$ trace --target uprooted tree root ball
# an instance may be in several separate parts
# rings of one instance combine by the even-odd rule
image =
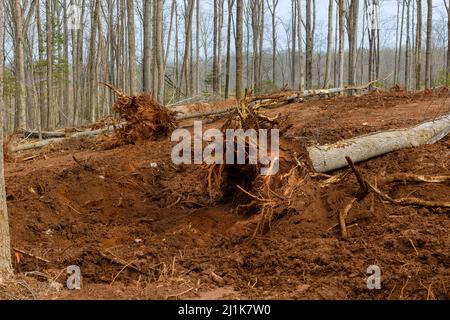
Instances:
[[[260,175],[261,163],[251,164],[249,160],[249,151],[252,146],[259,152],[261,147],[258,140],[254,146],[249,145],[253,143],[249,138],[244,141],[245,149],[245,164],[213,164],[207,166],[208,191],[211,202],[232,201],[237,211],[256,215],[247,221],[245,226],[246,232],[255,235],[269,230],[273,221],[293,210],[293,198],[302,180],[302,170],[299,165],[292,167],[292,160],[280,150],[274,162],[273,149],[267,152],[272,161],[270,166],[277,162],[279,166],[279,171],[273,175]],[[259,129],[265,129],[269,131],[273,129],[279,129],[281,134],[289,128],[286,124],[287,116],[270,118],[262,114],[251,104],[246,104],[248,99],[244,98],[233,114],[227,120],[221,128],[223,135],[229,129],[246,131],[252,129],[258,132]],[[238,150],[235,142],[233,142],[235,158],[237,157]],[[268,140],[267,145],[272,144]]]
[[[157,102],[152,95],[146,94],[142,94],[138,96],[129,96],[109,84],[104,84],[118,95],[118,99],[113,106],[115,112],[117,112],[120,118],[124,122],[115,127],[115,137],[117,140],[117,144],[133,144],[140,141],[151,139],[156,140],[168,136],[177,127],[175,114]]]

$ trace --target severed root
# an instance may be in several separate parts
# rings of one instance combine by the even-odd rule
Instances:
[[[339,217],[339,222],[341,230],[342,237],[345,239],[347,239],[348,238],[348,234],[347,230],[346,221],[347,216],[353,205],[357,200],[357,198],[353,198],[347,206],[340,212]]]
[[[450,202],[441,202],[424,200],[416,198],[411,197],[407,198],[394,199],[388,195],[384,193],[376,187],[368,183],[369,188],[383,199],[397,205],[404,206],[416,206],[423,207],[446,208],[450,208]]]
[[[360,186],[360,190],[356,196],[357,200],[360,201],[364,199],[369,193],[368,183],[366,182],[361,173],[362,172],[359,172],[355,166],[355,165],[351,158],[347,156],[346,159],[350,167],[354,173]]]
[[[361,189],[358,195],[361,195],[366,186],[373,192],[385,200],[397,205],[404,206],[435,207],[433,208],[450,208],[450,202],[445,202],[431,201],[410,197],[406,198],[394,199],[385,193],[384,193],[377,187],[368,182],[356,168],[353,163],[352,159],[350,157],[346,157],[348,163],[355,174],[356,175],[361,186]],[[392,182],[399,181],[405,181],[433,183],[437,183],[441,182],[450,181],[450,176],[428,176],[409,174],[398,174],[380,181],[384,184]]]
[[[435,183],[441,183],[450,181],[450,176],[435,176],[423,175],[419,175],[404,173],[399,173],[379,180],[379,183],[382,185],[391,183],[396,182],[414,182]]]

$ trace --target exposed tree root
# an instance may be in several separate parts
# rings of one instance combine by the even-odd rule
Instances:
[[[116,138],[119,143],[132,144],[142,140],[153,139],[157,139],[168,136],[177,127],[175,113],[164,107],[154,100],[152,96],[144,94],[137,96],[131,97],[125,94],[116,88],[109,84],[104,84],[118,95],[118,99],[114,105],[113,108],[125,122],[122,126],[115,128]]]
[[[388,184],[396,182],[402,182],[407,183],[405,182],[432,183],[441,183],[450,181],[450,176],[437,176],[419,175],[404,173],[398,173],[378,180],[379,184],[382,185]]]
[[[253,237],[258,234],[270,230],[272,222],[282,215],[286,214],[291,206],[293,197],[296,193],[295,189],[301,179],[298,175],[298,166],[287,172],[282,170],[283,164],[279,156],[280,170],[277,174],[265,176],[260,175],[261,164],[249,164],[249,153],[250,147],[256,148],[259,154],[259,142],[248,139],[244,142],[246,151],[245,158],[245,164],[239,165],[233,165],[215,164],[207,166],[208,188],[211,203],[225,200],[231,201],[236,205],[235,210],[249,215],[254,214],[256,215],[240,225],[247,230],[253,230]],[[263,129],[271,130],[277,128],[282,133],[284,129],[284,118],[280,117],[270,118],[257,111],[257,104],[248,101],[246,96],[235,111],[232,116],[228,118],[222,128],[223,134],[228,129],[256,130]],[[237,149],[235,144],[235,156],[237,153]],[[274,161],[270,164],[274,166]]]

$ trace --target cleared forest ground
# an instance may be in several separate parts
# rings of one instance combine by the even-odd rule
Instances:
[[[151,141],[105,150],[102,138],[98,140],[80,139],[22,155],[6,164],[6,181],[13,247],[33,255],[16,253],[14,264],[16,273],[34,272],[25,279],[36,297],[46,299],[129,299],[240,298],[263,299],[450,299],[450,211],[446,209],[399,207],[371,195],[353,207],[348,218],[350,238],[344,241],[337,226],[339,212],[359,189],[356,179],[347,168],[333,173],[343,177],[335,183],[325,183],[306,167],[301,190],[295,197],[295,210],[273,222],[270,230],[251,239],[244,228],[251,215],[235,212],[232,200],[210,207],[206,200],[209,194],[203,166],[173,166],[170,157],[173,143],[169,141]],[[263,112],[268,115],[289,114],[290,129],[281,138],[281,150],[294,167],[293,154],[304,160],[306,145],[328,143],[380,130],[408,127],[450,112],[449,91],[410,93],[396,90],[385,93],[374,92],[360,97],[334,98],[293,104]],[[357,165],[368,180],[400,173],[450,175],[450,136],[435,144],[391,153]],[[450,201],[450,186],[449,182],[434,184],[394,183],[388,193],[394,197],[414,196],[420,199]],[[64,284],[66,279],[65,268],[70,265],[80,265],[83,278],[83,289],[78,291],[56,290],[47,286],[48,278]],[[382,290],[368,290],[366,283],[368,265],[379,265],[382,271]],[[220,119],[207,127],[220,127]]]

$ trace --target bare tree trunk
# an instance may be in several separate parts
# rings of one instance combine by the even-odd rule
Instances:
[[[90,119],[91,123],[96,121],[97,100],[95,94],[96,90],[95,89],[98,85],[96,81],[96,54],[98,22],[99,17],[100,5],[100,0],[95,0],[95,1],[91,18],[91,27],[90,40],[88,62],[89,85],[88,92],[88,100],[87,110],[91,116]]]
[[[47,120],[46,128],[49,129],[53,127],[51,120],[51,114],[53,114],[53,49],[52,45],[53,41],[52,13],[51,8],[51,0],[46,0],[46,28],[47,36],[46,34],[47,44],[47,111],[46,122]]]
[[[242,93],[243,89],[242,85],[243,71],[243,15],[244,7],[243,0],[236,0],[237,2],[236,30],[236,99],[242,99]]]
[[[291,0],[292,20],[292,40],[291,38],[292,43],[291,62],[291,87],[294,88],[296,79],[295,75],[296,71],[296,45],[297,17],[297,1],[295,0]],[[308,15],[307,18],[308,20]]]
[[[188,72],[189,68],[192,37],[192,21],[194,8],[194,4],[195,0],[187,0],[186,16],[185,23],[185,44],[183,62],[181,70],[181,75],[180,79],[179,88],[182,88],[183,79],[185,82],[185,94],[190,95],[188,81],[189,83],[189,76]]]
[[[223,38],[222,34],[224,15],[224,0],[219,0],[218,3],[219,4],[218,9],[218,21],[217,52],[217,78],[218,94],[220,97],[222,90],[222,42]]]
[[[339,0],[339,78],[338,87],[342,88],[344,85],[344,23],[345,9],[345,5],[344,0]]]
[[[398,57],[397,68],[398,68],[396,73],[397,75],[396,84],[400,83],[399,82],[400,71],[402,52],[403,40],[404,20],[405,10],[405,6],[406,0],[402,0],[402,6],[401,23],[400,30],[399,49]]]
[[[309,156],[315,170],[319,172],[327,172],[341,168],[347,165],[345,158],[347,155],[356,162],[364,161],[384,154],[405,148],[416,147],[421,145],[432,144],[438,141],[448,135],[450,126],[450,114],[444,116],[431,121],[422,123],[414,127],[396,130],[385,131],[357,137],[331,144],[319,146],[312,146],[308,148]]]
[[[416,90],[419,90],[421,88],[422,74],[422,0],[417,0],[417,21],[416,42]]]
[[[69,40],[68,21],[67,4],[67,0],[64,0],[63,3],[63,31],[64,47],[63,56],[64,64],[68,67],[64,67],[64,77],[63,75],[64,82],[63,91],[62,89],[63,95],[63,104],[62,111],[64,115],[63,116],[62,126],[66,127],[70,120],[70,96],[69,92],[70,88],[69,69],[70,71],[69,64]]]
[[[297,35],[298,49],[299,53],[298,53],[299,75],[299,90],[302,91],[306,88],[304,88],[305,82],[304,68],[303,59],[303,38],[302,33],[303,35],[302,28],[303,21],[302,18],[302,13],[301,0],[297,0],[297,20],[298,18],[297,25]]]
[[[77,77],[76,87],[74,89],[76,93],[76,100],[77,102],[74,108],[74,126],[78,125],[80,118],[80,114],[84,105],[84,95],[82,90],[83,84],[85,78],[82,71],[83,61],[83,46],[84,42],[83,39],[84,25],[83,21],[84,17],[86,4],[84,0],[82,2],[81,12],[80,29],[81,30],[77,30],[76,38],[77,40],[76,57],[76,64],[75,66]]]
[[[158,84],[157,89],[157,98],[160,103],[164,103],[164,92],[165,76],[164,67],[163,36],[163,12],[164,0],[156,0],[156,11],[154,12],[154,16],[156,21],[155,36],[156,59],[157,75],[157,80]]]
[[[3,135],[3,122],[4,108],[5,106],[3,102],[3,81],[0,81],[0,156],[0,283],[13,272],[12,266],[10,245],[9,221],[8,217],[6,197],[4,173]],[[4,58],[4,28],[5,24],[4,7],[4,2],[0,0],[0,78],[3,78]]]
[[[449,86],[450,84],[450,2],[447,1],[447,2],[444,1],[445,6],[447,11],[447,26],[448,30],[447,31],[448,34],[447,39],[447,68],[446,81],[446,85]]]
[[[152,85],[152,28],[152,6],[150,1],[144,1],[143,28],[144,38],[143,67],[143,90],[148,93],[151,91]]]
[[[128,30],[128,38],[129,60],[129,68],[130,74],[129,72],[130,82],[130,94],[134,96],[137,92],[137,80],[136,59],[136,55],[135,34],[134,11],[134,0],[127,0],[127,8]]]
[[[355,85],[355,75],[357,52],[357,42],[358,28],[359,6],[359,0],[352,0],[349,8],[348,19],[348,28],[349,50],[349,55],[348,78],[348,85]]]
[[[306,79],[305,77],[306,85],[306,90],[312,89],[312,80],[313,74],[312,76],[313,43],[312,20],[313,15],[312,8],[312,0],[306,0],[306,23],[305,27],[306,37],[306,45],[305,49],[306,53]]]
[[[394,72],[394,84],[397,84],[398,82],[398,74],[397,76],[398,68],[398,61],[399,49],[398,51],[399,43],[399,28],[400,22],[399,24],[400,14],[400,0],[397,0],[397,8],[396,27],[396,36],[395,53]],[[421,0],[417,0],[419,1]]]
[[[425,86],[427,89],[431,88],[431,61],[432,39],[432,0],[427,0],[427,23],[426,48],[425,79]]]
[[[213,36],[213,69],[212,80],[213,92],[214,96],[218,96],[219,92],[218,83],[218,31],[219,7],[219,3],[218,5],[219,0],[213,0],[214,15],[213,22],[214,35]]]
[[[271,15],[272,31],[272,86],[276,87],[276,64],[277,44],[277,40],[276,36],[277,32],[276,27],[276,11],[278,4],[279,0],[272,0],[272,6],[270,5],[269,0],[265,0],[267,1],[268,10],[269,10]]]
[[[228,99],[229,97],[230,74],[231,56],[231,39],[232,17],[232,12],[234,4],[234,0],[228,0],[228,15],[227,32],[227,36],[226,63],[225,90],[224,95],[225,99]],[[198,62],[197,65],[199,64]]]
[[[327,88],[329,85],[329,76],[331,65],[331,53],[332,43],[333,21],[333,4],[335,0],[329,0],[328,13],[328,22],[327,43],[326,64],[324,83],[322,88]]]
[[[407,21],[406,24],[406,37],[405,58],[405,79],[404,83],[405,83],[406,90],[410,90],[410,49],[411,45],[410,34],[410,0],[406,0],[407,11],[406,16]]]
[[[196,76],[195,83],[195,94],[198,95],[200,94],[200,0],[197,0],[196,5],[196,62],[195,71],[196,69],[195,76]]]
[[[14,0],[13,13],[14,13],[15,45],[15,73],[17,84],[16,112],[17,116],[17,128],[22,129],[26,129],[27,125],[26,120],[26,95],[25,76],[24,53],[24,24],[22,8],[19,0]]]

